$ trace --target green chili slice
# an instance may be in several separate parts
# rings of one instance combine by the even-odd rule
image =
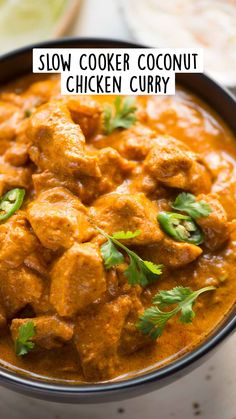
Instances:
[[[201,244],[204,238],[203,233],[191,217],[187,216],[177,213],[171,212],[167,212],[163,211],[158,214],[158,220],[160,224],[163,231],[173,238],[178,241],[190,243],[197,245]]]
[[[25,194],[25,189],[16,188],[9,191],[0,198],[0,221],[4,221],[11,217],[21,206],[23,202]]]

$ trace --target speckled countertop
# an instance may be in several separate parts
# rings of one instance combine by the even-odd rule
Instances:
[[[209,360],[196,370],[173,384],[150,394],[126,401],[95,405],[64,405],[36,400],[20,395],[0,387],[0,419],[24,419],[28,418],[41,419],[70,419],[75,418],[88,419],[188,419],[198,417],[202,419],[236,419],[236,334],[228,339]],[[122,14],[119,0],[84,0],[78,19],[70,34],[72,35],[110,37],[121,39],[130,39],[130,35]]]
[[[36,400],[16,394],[0,387],[0,419],[24,419],[28,418],[41,419],[70,419],[74,418],[87,419],[189,419],[197,417],[200,419],[236,419],[236,377],[235,370],[236,334],[226,341],[210,359],[200,367],[188,375],[182,378],[176,382],[162,389],[140,397],[125,401],[94,405],[64,405]]]

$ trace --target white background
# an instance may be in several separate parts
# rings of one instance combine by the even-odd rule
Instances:
[[[99,405],[63,405],[40,401],[28,398],[9,391],[3,388],[0,389],[0,419],[75,419],[173,419],[190,419],[194,418],[207,419],[236,419],[236,334],[227,340],[208,361],[195,371],[175,383],[153,393],[134,399],[126,401]],[[110,37],[122,39],[132,39],[123,17],[118,0],[85,0],[81,8],[80,15],[71,33],[82,36],[91,36]],[[119,409],[124,409],[124,413],[119,413]]]

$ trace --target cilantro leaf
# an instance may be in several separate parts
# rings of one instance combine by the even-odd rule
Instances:
[[[180,302],[186,297],[187,297],[192,294],[192,290],[190,288],[186,287],[179,286],[174,288],[170,290],[162,290],[157,294],[154,296],[153,301],[154,304],[161,305],[163,309],[164,308],[169,305],[174,304],[176,304]]]
[[[124,275],[127,277],[129,284],[134,285],[138,283],[141,285],[145,286],[146,284],[145,276],[143,276],[143,274],[142,270],[139,270],[139,267],[135,258],[130,258],[130,262],[128,268],[125,270]]]
[[[135,232],[128,231],[124,232],[125,231],[121,231],[114,233],[113,233],[112,237],[118,240],[125,240],[134,238],[140,235],[141,233],[141,231],[140,230],[136,230]]]
[[[148,261],[143,261],[143,262],[145,266],[149,271],[151,273],[155,275],[161,275],[162,271],[162,269],[163,265],[159,264],[158,265],[153,263],[154,262]]]
[[[196,314],[195,313],[192,308],[195,301],[192,301],[187,304],[182,306],[181,310],[181,314],[179,319],[181,323],[185,323],[185,324],[189,323],[193,323],[192,322]]]
[[[108,270],[114,266],[118,265],[124,262],[124,257],[122,253],[118,251],[118,250],[112,241],[113,240],[108,239],[101,247],[101,251],[102,257],[104,261],[105,268]]]
[[[111,122],[112,120],[112,110],[111,106],[106,106],[103,111],[103,119],[104,131],[106,134],[110,134],[113,131]]]
[[[35,327],[33,321],[28,321],[20,326],[18,333],[18,338],[16,339],[15,346],[15,350],[17,355],[19,356],[23,356],[33,349],[35,345],[32,341],[32,339],[35,335],[36,331],[35,332]]]
[[[201,217],[207,217],[212,211],[212,210],[209,204],[203,200],[197,201],[196,200],[195,196],[189,193],[187,193],[183,192],[178,195],[175,200],[171,205],[172,208],[186,213],[194,219]]]
[[[135,103],[135,99],[131,97],[125,97],[122,103],[121,96],[117,96],[114,103],[114,111],[110,106],[106,106],[103,113],[104,121],[104,133],[109,134],[118,128],[128,128],[133,125],[136,120],[135,112],[137,108],[136,109]]]
[[[134,232],[129,231],[125,232],[119,232],[115,233],[111,236],[106,233],[102,230],[100,228],[96,227],[99,232],[105,237],[107,238],[107,242],[101,246],[101,252],[104,262],[105,268],[109,269],[114,266],[124,262],[124,258],[123,254],[119,252],[118,248],[120,248],[128,255],[129,259],[129,264],[128,268],[124,272],[124,273],[128,280],[129,284],[134,285],[138,284],[144,287],[150,283],[154,282],[161,274],[163,265],[157,265],[149,261],[145,261],[140,258],[136,253],[132,251],[122,243],[118,239],[118,238],[123,240],[126,239],[137,237],[141,232],[138,230]]]
[[[130,264],[124,273],[127,278],[128,278],[128,282],[132,285],[138,284],[144,287],[153,282],[157,279],[157,277],[161,275],[162,271],[162,265],[156,265],[152,262],[143,260],[137,255],[133,252],[129,251],[130,260]]]
[[[155,306],[151,306],[150,308],[146,309],[144,313],[140,318],[138,323],[137,324],[137,328],[142,331],[143,334],[149,335],[152,339],[156,339],[162,335],[164,329],[167,322],[171,317],[172,315],[169,313],[162,312],[159,308]]]
[[[149,335],[153,339],[160,337],[164,330],[167,321],[179,313],[180,313],[179,321],[183,323],[191,323],[195,317],[195,313],[193,310],[193,306],[196,300],[199,296],[201,294],[208,291],[215,290],[215,287],[211,286],[200,289],[196,291],[192,291],[190,288],[181,286],[165,291],[160,291],[153,299],[153,303],[154,305],[144,311],[137,324],[137,328],[145,334]],[[173,304],[177,306],[170,311],[162,311],[162,309]]]

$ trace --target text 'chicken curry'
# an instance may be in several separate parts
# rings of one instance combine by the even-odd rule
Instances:
[[[0,356],[2,364],[22,372],[38,374],[48,379],[95,382],[134,375],[162,365],[191,350],[217,327],[233,306],[236,298],[235,276],[236,245],[234,229],[236,214],[236,148],[233,136],[220,120],[197,98],[180,88],[174,97],[104,97],[60,96],[58,78],[34,79],[27,77],[3,89],[0,94]]]

